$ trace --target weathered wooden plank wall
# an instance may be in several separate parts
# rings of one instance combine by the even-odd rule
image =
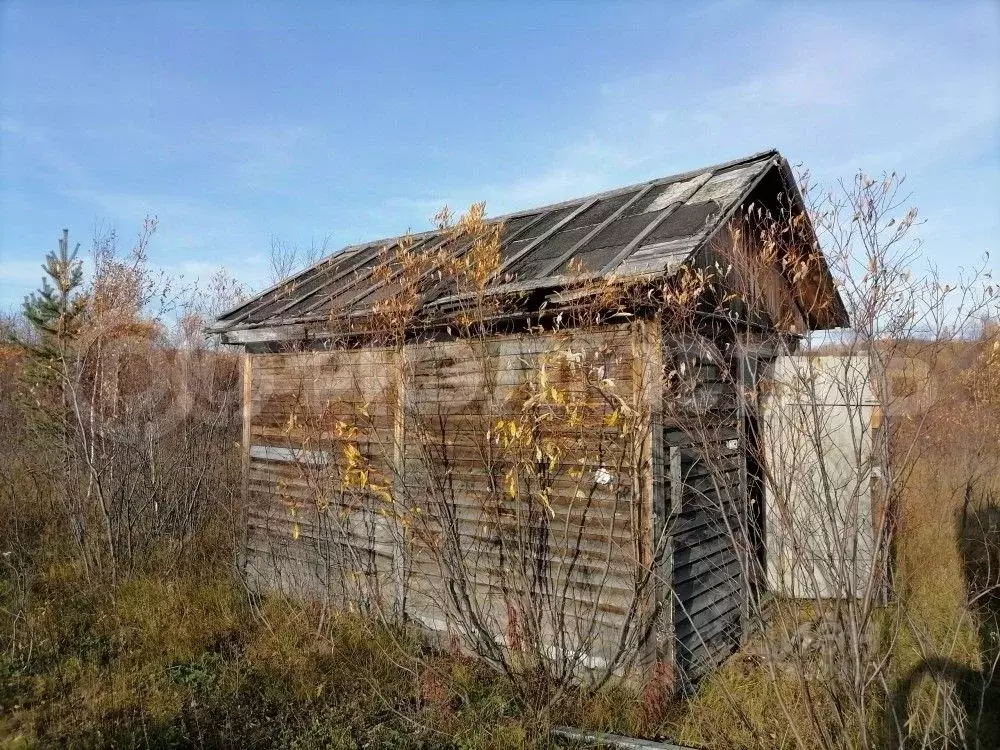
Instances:
[[[654,404],[659,404],[660,338],[655,323],[632,323],[598,329],[409,345],[399,350],[377,349],[253,356],[247,429],[248,490],[252,502],[247,564],[267,583],[308,595],[331,595],[355,606],[395,608],[414,620],[480,649],[516,649],[534,638],[548,645],[552,657],[590,668],[649,661],[661,654],[645,648],[656,610],[654,566],[654,496],[663,489],[651,468],[656,452],[650,424]]]
[[[266,583],[309,596],[328,595],[362,608],[390,606],[397,593],[392,581],[396,550],[394,513],[390,499],[394,476],[396,353],[386,348],[348,351],[253,355],[247,433],[249,441],[247,482],[249,495],[248,568]]]
[[[532,636],[550,644],[555,658],[575,658],[597,669],[618,658],[621,647],[635,655],[650,611],[650,500],[643,478],[649,472],[639,464],[649,443],[626,431],[627,414],[644,398],[637,369],[637,355],[648,361],[645,350],[637,353],[632,326],[617,326],[602,330],[433,344],[408,349],[406,416],[408,431],[405,474],[409,497],[427,504],[417,525],[421,533],[413,543],[408,614],[434,629],[463,629],[459,636],[510,647]],[[532,430],[531,445],[543,451],[548,444],[559,454],[551,469],[517,474],[517,487],[510,487],[510,473],[523,458],[516,447],[503,445],[503,424]],[[648,417],[643,413],[632,427],[649,431]],[[528,457],[545,465],[549,456]],[[536,496],[547,488],[544,503]]]

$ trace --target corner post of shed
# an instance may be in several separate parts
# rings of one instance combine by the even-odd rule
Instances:
[[[245,348],[241,358],[241,368],[240,375],[242,398],[241,467],[241,479],[240,500],[243,513],[248,513],[250,505],[250,461],[251,439],[252,401],[252,356]],[[249,530],[246,524],[241,524],[240,528],[243,538],[239,548],[240,552],[240,558],[237,563],[241,571],[245,569],[247,540]]]
[[[669,601],[669,571],[666,567],[666,509],[664,498],[662,408],[663,404],[662,377],[662,346],[659,320],[636,320],[632,325],[632,350],[636,407],[640,410],[636,476],[636,488],[638,561],[648,579],[643,596],[648,637],[640,646],[639,663],[648,679],[656,676],[664,659],[669,659],[672,640],[669,620],[663,604]]]
[[[406,493],[405,479],[406,449],[407,346],[401,345],[396,349],[393,375],[395,396],[393,426],[393,495],[396,521],[395,526],[392,571],[395,593],[393,607],[393,615],[400,623],[405,619],[410,565],[408,545],[409,541],[407,525],[400,517],[409,511],[408,504],[402,503]]]

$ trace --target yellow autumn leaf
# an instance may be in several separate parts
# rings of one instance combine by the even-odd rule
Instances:
[[[538,496],[541,504],[546,509],[550,516],[550,517],[554,518],[555,514],[549,500],[549,490],[550,489],[546,488],[540,492]]]
[[[511,498],[517,498],[517,480],[516,475],[513,470],[509,470],[506,474],[506,491]]]

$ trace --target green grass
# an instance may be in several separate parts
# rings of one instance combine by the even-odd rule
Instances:
[[[505,678],[461,654],[433,652],[411,634],[373,626],[352,615],[322,620],[311,607],[273,596],[253,608],[239,582],[224,575],[139,576],[114,590],[86,581],[79,568],[55,554],[25,564],[29,577],[13,576],[18,561],[7,558],[0,575],[0,747],[276,747],[499,748],[548,747],[548,725],[559,723],[637,736],[664,737],[706,747],[795,747],[794,722],[806,746],[818,740],[801,682],[786,675],[775,679],[758,662],[739,654],[705,680],[695,698],[682,702],[652,685],[636,693],[619,686],[588,697],[572,696],[550,713],[539,716]],[[947,491],[937,474],[920,479],[925,491],[910,498],[900,541],[899,604],[908,624],[893,643],[890,682],[897,685],[927,656],[943,657],[971,672],[982,668],[989,628],[968,611],[961,548],[955,537],[955,513],[938,500]],[[959,701],[961,689],[942,695],[936,675],[926,673],[916,681],[909,703],[917,719],[910,731],[944,739],[952,720],[941,700]],[[866,726],[877,735],[886,697],[875,693]],[[985,742],[1000,734],[989,706],[979,731]]]
[[[683,702],[651,685],[636,693],[619,686],[589,697],[572,696],[548,714],[538,714],[505,678],[466,656],[432,651],[411,634],[373,626],[352,615],[323,620],[312,607],[273,596],[252,607],[240,582],[225,575],[139,576],[114,590],[86,581],[79,568],[58,554],[37,552],[34,561],[5,558],[0,568],[0,747],[262,747],[513,748],[549,746],[547,730],[554,722],[636,736],[664,737],[706,747],[795,747],[797,733],[806,746],[819,740],[808,710],[810,700],[823,711],[825,697],[805,696],[801,682],[784,674],[775,678],[755,660],[740,653],[704,681],[696,697]],[[918,674],[909,696],[914,738],[926,733],[946,747],[961,713],[962,693],[996,647],[997,620],[968,608],[964,548],[956,539],[955,502],[942,472],[915,477],[923,491],[908,496],[899,541],[898,611],[891,608],[881,615],[887,621],[901,613],[906,624],[892,643],[889,685],[900,686],[928,657],[945,659],[957,668],[949,679],[929,672]],[[1000,736],[1000,699],[994,686],[977,733],[983,748]],[[877,736],[888,697],[874,689],[866,728]],[[198,565],[201,570],[226,570],[225,563]],[[940,690],[943,678],[955,689]]]
[[[309,606],[273,596],[252,607],[240,582],[225,573],[231,565],[218,538],[194,547],[196,559],[173,574],[141,574],[113,590],[85,579],[65,542],[36,503],[0,507],[0,522],[17,517],[18,541],[0,561],[0,747],[272,747],[503,748],[546,747],[549,724],[563,724],[636,736],[661,737],[704,747],[795,747],[794,723],[803,746],[814,746],[819,739],[808,709],[810,702],[824,713],[827,698],[805,695],[801,682],[786,675],[775,678],[755,660],[738,654],[704,681],[695,697],[682,702],[652,684],[636,692],[616,686],[593,696],[571,696],[549,713],[540,712],[503,677],[463,655],[431,651],[411,634],[377,627],[351,616],[323,619]],[[1000,646],[1000,607],[995,596],[978,609],[968,608],[970,581],[983,570],[1000,570],[1000,520],[992,510],[995,527],[972,527],[979,537],[958,540],[955,523],[963,503],[958,462],[941,458],[923,461],[907,486],[898,540],[898,607],[880,615],[888,630],[901,616],[904,626],[892,641],[887,680],[891,690],[913,681],[908,695],[914,739],[926,734],[939,746],[955,746],[955,721],[962,721],[963,695]],[[1000,694],[994,684],[977,733],[981,747],[1000,746]],[[863,727],[878,737],[889,697],[875,685]],[[976,486],[970,509],[992,508],[1000,494],[1000,481],[995,477]],[[953,667],[950,675],[920,669],[928,659],[944,659]],[[0,538],[13,540],[12,527],[0,526]],[[848,745],[863,726],[852,726],[844,739]]]
[[[317,633],[317,618],[306,609],[270,599],[255,613],[235,583],[222,579],[179,578],[171,581],[142,578],[123,585],[114,597],[86,584],[73,568],[53,565],[37,578],[17,642],[0,657],[0,745],[7,747],[347,747],[524,747],[532,742],[508,688],[497,675],[464,658],[429,653],[406,634],[379,631],[353,618],[342,618]],[[2,633],[9,635],[12,624],[8,613]]]

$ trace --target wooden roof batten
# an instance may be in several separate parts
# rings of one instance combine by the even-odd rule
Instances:
[[[708,172],[696,179],[695,185],[686,192],[683,198],[675,201],[647,224],[625,248],[602,267],[600,273],[605,274],[611,273],[615,269],[638,248],[641,243],[659,226],[663,223],[676,211],[678,207],[686,203],[713,177],[713,172]]]
[[[402,276],[404,271],[400,270],[391,274],[388,278],[381,280],[346,302],[343,308],[350,310],[359,302],[370,296],[384,286]],[[517,230],[501,240],[501,251],[549,215],[549,212],[542,212]],[[454,238],[444,231],[444,237],[426,252],[436,252],[448,244]],[[456,252],[454,259],[460,259],[475,245],[476,237],[467,242]],[[422,281],[434,273],[435,269],[429,269],[420,275],[418,281]]]
[[[538,275],[542,277],[548,277],[570,259],[612,223],[625,213],[630,207],[636,203],[656,186],[656,183],[651,182],[638,191],[624,204],[566,251],[549,264],[541,269]]]
[[[646,279],[673,273],[682,262],[694,257],[733,218],[767,174],[777,169],[791,199],[802,202],[787,162],[776,150],[768,150],[748,157],[547,206],[515,212],[489,220],[493,222],[519,220],[519,225],[501,240],[502,265],[491,275],[491,295],[518,294],[547,290],[559,296],[567,283],[604,277]],[[266,340],[269,332],[296,327],[338,319],[351,320],[370,315],[381,289],[401,277],[401,268],[376,279],[372,263],[381,251],[409,241],[417,252],[445,251],[457,259],[469,251],[475,240],[447,247],[455,237],[447,230],[436,229],[347,247],[222,314],[207,332],[227,334],[228,341]],[[424,292],[423,309],[443,311],[467,298],[469,294],[457,293],[447,284],[436,284]],[[815,323],[823,328],[846,324],[846,311],[833,286],[833,314]],[[557,273],[580,254],[596,263],[596,271],[578,274]],[[281,300],[284,290],[302,290],[290,299]],[[523,278],[504,277],[519,269],[528,269]],[[516,244],[527,243],[507,257],[504,252]],[[821,263],[822,273],[829,275],[828,265]],[[420,279],[433,273],[425,270]]]
[[[583,202],[578,208],[559,221],[541,235],[501,264],[490,276],[490,280],[494,280],[540,245],[546,241],[577,217],[596,205],[599,199],[594,198]]]

